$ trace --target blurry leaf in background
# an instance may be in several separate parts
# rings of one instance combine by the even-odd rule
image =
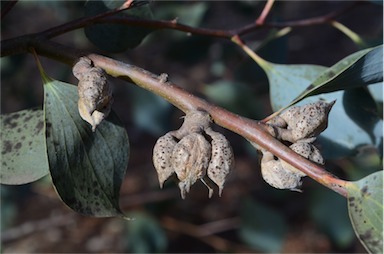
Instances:
[[[53,183],[62,200],[72,209],[84,215],[102,217],[122,215],[119,205],[119,193],[128,163],[129,149],[128,137],[126,131],[113,112],[92,133],[91,126],[80,118],[77,106],[78,98],[77,87],[63,82],[47,79],[43,75],[45,95],[44,107],[45,113],[46,137],[49,165]]]
[[[42,109],[34,108],[36,109],[28,109],[9,114],[1,115],[0,119],[1,123],[1,166],[0,183],[13,185],[24,184],[38,180],[49,173],[47,153],[46,151],[44,127],[44,117]]]
[[[332,242],[337,246],[342,249],[348,248],[355,239],[354,231],[348,216],[348,210],[345,198],[334,192],[325,188],[311,191],[311,199],[310,197],[311,204],[309,209],[311,217],[318,227],[331,238]]]
[[[361,128],[369,135],[374,145],[376,141],[375,138],[374,129],[377,124],[380,120],[378,117],[379,116],[377,111],[376,104],[368,90],[364,88],[357,88],[353,89],[349,89],[344,92],[343,99],[342,103],[345,109],[347,115]]]
[[[199,36],[188,37],[186,36],[182,38],[183,39],[170,41],[167,45],[167,48],[165,52],[165,57],[170,61],[176,61],[191,65],[196,64],[202,61],[207,58],[208,51],[213,43],[212,39],[208,37],[197,37]]]
[[[252,118],[258,118],[262,107],[261,103],[257,100],[257,96],[253,90],[244,84],[240,82],[236,81],[223,80],[219,80],[211,84],[204,86],[203,91],[204,95],[208,97],[212,101],[216,104],[228,110],[241,115]]]
[[[260,252],[269,252],[276,253],[281,251],[287,227],[284,216],[277,211],[268,207],[261,203],[256,202],[249,198],[244,200],[241,209],[241,225],[239,230],[240,238],[249,246]]]
[[[285,28],[280,30],[272,29],[264,40],[258,41],[250,42],[250,47],[255,49],[260,57],[274,63],[282,63],[286,62],[287,57],[288,53],[288,40],[286,35],[290,30],[289,28]],[[250,83],[255,86],[262,86],[268,87],[268,82],[266,74],[260,66],[252,59],[247,57],[242,63],[236,66],[235,72],[235,76],[236,80],[241,81],[245,83]],[[235,54],[238,54],[237,50]]]
[[[374,99],[375,100],[378,113],[379,116],[383,116],[383,83],[377,83],[379,84],[375,84],[368,86],[368,89],[371,95]]]
[[[306,88],[311,82],[319,76],[319,74],[326,70],[326,67],[317,65],[287,65],[266,63],[268,64],[263,67],[267,74],[270,86],[270,96],[272,108],[276,111],[288,105],[295,96]],[[301,91],[297,91],[299,87]]]
[[[370,253],[383,253],[383,171],[381,170],[355,182],[350,182],[346,185],[348,193],[348,209],[351,221],[357,236]]]
[[[182,4],[179,3],[181,2],[161,1],[156,3],[156,12],[155,17],[159,20],[175,20],[179,23],[194,27],[199,27],[206,11],[208,10],[209,4],[208,2],[185,2]]]
[[[98,24],[90,25],[84,28],[85,34],[90,41],[99,48],[108,52],[115,53],[122,52],[128,49],[137,47],[147,35],[153,31],[153,29],[129,26],[124,24],[119,24],[113,23],[109,24],[105,23],[106,24]],[[118,1],[87,1],[85,5],[85,16],[91,16],[106,12],[121,6],[125,1],[122,0]],[[149,5],[144,5],[142,6],[133,8],[116,14],[117,17],[133,17],[137,19],[152,19],[152,13]]]
[[[124,221],[126,229],[126,240],[124,241],[126,244],[125,248],[126,252],[133,253],[165,253],[167,246],[167,237],[165,232],[157,221],[156,219],[145,213],[141,212],[135,212],[127,215],[132,220]]]
[[[12,225],[13,222],[17,215],[18,211],[17,207],[17,203],[11,190],[6,186],[4,186],[0,185],[0,193],[1,197],[0,214],[1,218],[0,229],[2,231]]]
[[[172,109],[172,105],[164,99],[139,87],[133,85],[126,88],[129,90],[129,95],[132,105],[131,109],[133,114],[133,120],[138,128],[147,131],[155,136],[164,134],[171,127],[171,123],[169,120],[171,116]]]

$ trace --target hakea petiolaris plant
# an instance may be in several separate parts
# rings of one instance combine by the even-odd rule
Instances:
[[[128,42],[134,46],[154,28],[170,28],[197,34],[226,38],[239,46],[267,72],[271,85],[277,80],[283,82],[292,75],[300,76],[308,70],[306,65],[298,74],[293,67],[274,64],[264,60],[249,48],[240,37],[263,25],[274,1],[269,0],[262,14],[252,26],[230,32],[198,29],[173,22],[136,19],[113,15],[138,6],[136,1],[126,1],[121,7],[86,17],[52,29],[18,38],[2,41],[2,56],[25,52],[34,53],[44,84],[44,109],[33,109],[2,115],[2,165],[1,184],[22,184],[37,180],[49,173],[60,197],[70,208],[82,214],[101,217],[112,216],[126,216],[119,206],[119,192],[128,162],[129,146],[126,131],[111,109],[113,101],[112,91],[107,75],[129,81],[164,98],[185,113],[181,127],[168,132],[159,138],[154,146],[152,158],[160,186],[174,175],[181,193],[181,197],[185,199],[193,184],[201,180],[208,188],[210,198],[216,187],[221,197],[227,176],[231,171],[235,173],[235,157],[230,143],[224,135],[214,130],[214,124],[223,127],[240,135],[251,143],[262,155],[260,165],[262,178],[274,188],[301,191],[302,177],[307,176],[348,199],[350,216],[357,235],[369,252],[382,252],[382,170],[355,182],[339,179],[324,169],[325,161],[316,143],[318,137],[332,122],[328,119],[333,106],[340,102],[319,100],[299,106],[294,104],[309,96],[382,82],[382,46],[365,49],[345,58],[330,68],[321,68],[298,96],[287,105],[264,120],[257,121],[240,116],[208,102],[187,92],[169,81],[167,74],[155,75],[138,67],[96,54],[80,52],[51,41],[57,35],[94,23],[120,23],[148,25],[148,29],[139,34],[140,38]],[[42,55],[71,64],[74,76],[79,80],[78,87],[49,78],[42,67],[36,55]],[[326,23],[338,13],[323,18],[312,20],[307,24]],[[283,77],[278,77],[274,69],[295,70]],[[25,165],[35,165],[37,169],[32,174],[26,174]],[[96,26],[86,31],[87,36],[92,40]],[[331,23],[347,34],[351,32],[337,23]],[[350,85],[346,84],[345,77],[357,78]],[[24,123],[24,133],[17,127]]]

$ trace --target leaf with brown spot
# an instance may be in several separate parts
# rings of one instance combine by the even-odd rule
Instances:
[[[2,162],[0,178],[0,183],[3,184],[16,185],[29,183],[37,180],[43,177],[49,173],[46,151],[43,124],[43,110],[35,108],[37,109],[28,109],[8,114],[1,115],[0,119],[1,123],[1,158]]]
[[[66,83],[45,78],[44,83],[45,97],[44,101],[45,121],[48,158],[52,180],[57,191],[61,198],[69,207],[77,212],[87,216],[104,217],[122,215],[119,205],[119,193],[124,177],[128,162],[129,152],[128,136],[124,127],[113,112],[98,127],[94,133],[89,125],[80,117],[77,107],[78,98],[77,87]]]
[[[350,218],[356,234],[366,249],[371,253],[383,253],[383,171],[378,171],[358,181],[348,183],[346,187],[348,192],[348,207]]]

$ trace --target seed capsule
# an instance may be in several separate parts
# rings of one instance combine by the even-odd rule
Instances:
[[[154,147],[153,152],[153,160],[154,166],[157,172],[160,188],[163,188],[164,183],[174,172],[171,162],[171,158],[173,150],[177,143],[174,137],[169,133],[168,133],[158,139]]]
[[[284,168],[280,160],[274,158],[273,154],[267,151],[263,151],[263,157],[261,161],[261,171],[263,179],[271,186],[280,189],[287,189],[294,190],[298,191],[302,184],[301,177],[303,176],[299,173],[293,172],[292,170]]]
[[[312,138],[311,142],[323,131],[327,128],[328,124],[328,116],[331,109],[335,102],[328,103],[323,101],[317,101],[319,102],[307,104],[302,106],[294,106],[285,111],[279,116],[276,117],[268,123],[281,128],[278,128],[279,133],[276,136],[280,139],[294,143],[300,140]]]
[[[291,149],[300,155],[320,165],[324,165],[324,160],[318,148],[317,148],[312,144],[304,142],[298,142],[291,145],[290,148]],[[305,176],[305,174],[288,163],[283,160],[281,160],[282,166],[287,169],[291,170],[293,172],[302,176]]]
[[[103,69],[94,66],[90,58],[84,57],[83,56],[75,65],[73,68],[73,73],[75,77],[79,79],[78,90],[79,97],[78,108],[80,116],[92,126],[92,130],[95,131],[96,126],[100,124],[102,120],[108,116],[113,102],[111,87],[107,81],[107,76]]]
[[[172,153],[171,164],[177,176],[180,181],[179,186],[181,193],[182,198],[184,199],[187,192],[189,192],[190,188],[198,179],[202,179],[205,175],[210,160],[211,154],[211,146],[205,138],[201,134],[195,133],[191,133],[180,140],[176,145]]]
[[[212,144],[212,153],[210,162],[208,167],[207,174],[210,179],[219,187],[219,196],[221,196],[225,181],[227,176],[234,165],[234,157],[233,153],[232,148],[229,142],[225,137],[225,136],[220,133],[214,131],[210,128],[208,128],[204,131],[212,138],[211,146]]]

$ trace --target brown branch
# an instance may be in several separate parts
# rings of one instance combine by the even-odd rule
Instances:
[[[200,226],[195,225],[187,222],[177,220],[171,217],[164,217],[161,221],[162,226],[166,229],[172,231],[185,234],[199,239],[201,241],[212,247],[216,250],[220,252],[233,252],[248,253],[253,251],[242,245],[235,243],[215,235],[210,234],[205,231],[208,229],[212,232],[209,233],[217,233],[213,227],[212,229],[212,224],[207,224]],[[237,218],[233,218],[215,222],[216,227],[219,223],[222,228],[221,232],[222,231],[238,227],[239,221]]]
[[[44,31],[28,35],[6,40],[1,42],[1,56],[9,55],[13,52],[18,51],[14,43],[13,42],[26,37],[38,37],[41,39],[50,39],[71,31],[81,28],[91,24],[108,23],[115,23],[141,27],[157,29],[169,29],[176,30],[196,35],[208,36],[212,37],[230,39],[236,35],[241,36],[252,32],[261,28],[273,28],[296,27],[316,25],[328,23],[349,10],[365,2],[353,2],[347,6],[323,16],[293,21],[279,22],[261,22],[252,23],[243,27],[231,30],[210,29],[204,28],[197,28],[175,22],[175,21],[150,20],[140,19],[133,17],[121,17],[111,16],[126,9],[117,9],[90,17],[85,17],[48,29]],[[8,49],[11,45],[13,49]],[[3,46],[4,43],[7,47]]]
[[[264,24],[266,18],[272,8],[273,4],[275,0],[267,0],[267,2],[261,14],[257,19],[256,22],[255,20],[256,25],[260,25]]]
[[[92,59],[96,66],[103,68],[109,75],[133,82],[137,85],[162,97],[184,112],[196,109],[203,109],[211,115],[215,123],[234,132],[255,143],[297,168],[313,179],[343,196],[347,196],[345,187],[346,181],[338,179],[321,167],[299,155],[267,133],[265,124],[237,115],[191,94],[170,82],[166,82],[158,76],[138,67],[121,62],[104,56],[89,53],[88,57]],[[47,41],[31,41],[30,44],[33,45],[37,53],[72,65],[78,57],[86,55],[80,52],[53,42]]]

